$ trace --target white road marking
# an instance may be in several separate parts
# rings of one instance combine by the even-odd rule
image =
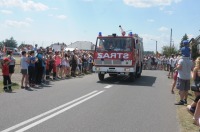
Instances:
[[[53,109],[43,113],[39,115],[27,120],[20,123],[16,125],[6,129],[0,132],[8,132],[20,127],[27,124],[40,118],[53,112],[58,110],[71,104],[80,100],[93,94],[98,92],[99,91],[94,91],[81,97],[71,101],[67,103],[57,107]]]
[[[23,132],[37,125],[41,124],[41,123],[50,119],[68,110],[86,101],[104,92],[105,91],[101,91],[99,92],[94,94],[86,98],[75,103],[71,105],[56,112],[50,115],[35,122],[23,128],[16,131],[17,132]]]
[[[108,89],[112,87],[114,85],[109,85],[105,87],[104,88]]]

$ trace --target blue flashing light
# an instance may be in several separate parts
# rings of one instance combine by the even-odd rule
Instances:
[[[132,31],[131,33],[130,31],[129,36],[133,36]]]
[[[99,32],[99,36],[102,36],[102,32]]]

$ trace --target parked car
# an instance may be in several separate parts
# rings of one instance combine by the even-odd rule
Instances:
[[[17,48],[10,47],[6,47],[6,53],[10,51],[12,51],[13,55],[20,55],[21,54]]]
[[[19,52],[13,52],[13,55],[21,55],[21,53]]]

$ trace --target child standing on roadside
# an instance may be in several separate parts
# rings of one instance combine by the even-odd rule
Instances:
[[[33,87],[35,86],[35,66],[36,58],[34,54],[35,52],[34,51],[30,51],[29,63],[28,70],[29,80],[29,84],[32,88]]]
[[[11,80],[9,74],[9,64],[10,60],[8,58],[4,58],[3,60],[2,69],[3,77],[4,91],[6,92],[9,91],[7,92],[12,92],[11,84]]]
[[[171,93],[174,94],[174,90],[176,85],[178,73],[178,70],[176,68],[172,69],[174,70],[173,79],[172,88],[171,89]],[[175,68],[177,64],[180,58],[180,56],[177,56],[175,60],[175,66]]]
[[[21,82],[21,86],[22,90],[24,88],[28,89],[26,88],[29,88],[28,85],[28,58],[26,56],[26,51],[22,51],[22,55],[20,63],[21,67],[22,78]],[[25,81],[25,87],[24,87],[23,83],[24,84]]]

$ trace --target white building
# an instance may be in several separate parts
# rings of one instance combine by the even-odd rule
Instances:
[[[91,43],[93,42],[85,41],[77,41],[73,43],[72,43],[69,45],[67,45],[67,48],[78,48],[80,50],[90,50],[90,51],[95,49],[95,44]]]
[[[64,49],[68,46],[64,43],[55,43],[50,46],[54,51],[61,51],[61,48],[65,48]]]

